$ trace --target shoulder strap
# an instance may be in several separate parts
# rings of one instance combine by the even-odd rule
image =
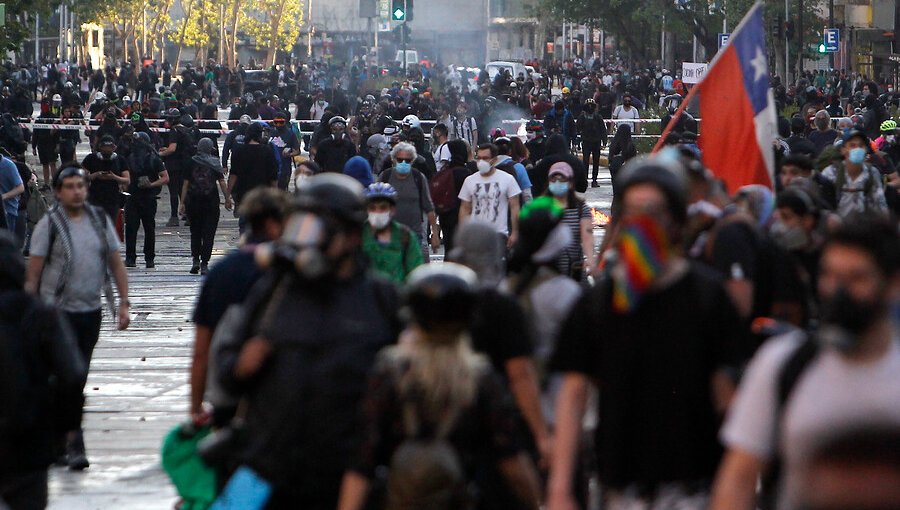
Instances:
[[[782,365],[778,374],[776,390],[776,404],[773,425],[773,440],[774,454],[768,470],[762,478],[759,506],[762,510],[772,510],[776,508],[778,497],[778,488],[783,465],[781,456],[778,451],[785,406],[801,376],[819,353],[819,344],[815,337],[808,335],[801,346],[792,353]]]
[[[416,186],[418,192],[418,196],[420,209],[424,212],[425,208],[424,206],[423,183],[423,176],[419,170],[413,169],[413,174],[414,182]]]

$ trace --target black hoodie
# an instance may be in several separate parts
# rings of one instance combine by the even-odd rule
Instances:
[[[568,163],[573,169],[575,192],[584,193],[587,189],[587,173],[581,160],[569,152],[569,143],[562,134],[554,134],[548,139],[545,156],[528,172],[532,185],[532,196],[537,197],[543,194],[547,190],[549,169],[555,163],[562,161]]]

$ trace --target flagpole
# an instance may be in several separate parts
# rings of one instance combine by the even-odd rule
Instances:
[[[651,153],[654,154],[661,149],[667,136],[671,133],[672,129],[677,123],[678,120],[694,96],[699,90],[706,76],[724,53],[725,45],[714,55],[703,77],[689,92],[660,136]],[[745,15],[732,34],[732,38],[738,34],[744,27],[755,9],[761,9],[764,5],[758,0]]]

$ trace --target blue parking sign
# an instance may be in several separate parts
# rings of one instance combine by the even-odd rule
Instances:
[[[839,29],[829,28],[824,29],[824,44],[825,52],[835,52],[839,51],[840,37],[839,33]]]
[[[729,33],[718,33],[718,49],[720,49],[727,43],[729,39],[731,34]]]

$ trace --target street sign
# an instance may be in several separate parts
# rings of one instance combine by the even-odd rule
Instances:
[[[682,81],[686,84],[695,84],[700,82],[708,67],[708,63],[694,63],[684,62],[682,65]]]
[[[390,12],[391,4],[390,0],[379,0],[378,5],[378,16],[381,21],[386,21],[390,19]]]
[[[0,26],[5,26],[6,8],[6,7],[5,3],[0,3]]]
[[[731,33],[718,33],[718,49],[721,49],[728,41],[730,37]]]
[[[824,31],[824,48],[826,53],[831,53],[839,51],[840,39],[840,33],[839,29],[827,28]]]

